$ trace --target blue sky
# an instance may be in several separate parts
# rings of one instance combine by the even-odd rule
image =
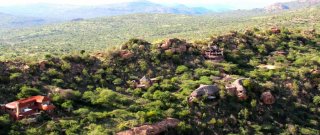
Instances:
[[[148,0],[150,1],[163,4],[184,4],[188,6],[193,6],[193,7],[197,6],[210,8],[211,7],[221,6],[222,7],[228,7],[234,9],[248,9],[258,7],[264,7],[273,3],[282,2],[293,1],[291,0]],[[9,5],[23,4],[42,3],[67,4],[80,5],[90,5],[111,4],[132,1],[134,0],[0,0],[0,6]]]

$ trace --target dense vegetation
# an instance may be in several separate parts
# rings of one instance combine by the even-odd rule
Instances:
[[[301,28],[305,29],[312,28],[319,30],[319,7],[313,7],[311,8],[285,12],[265,14],[265,13],[250,11],[236,11],[231,13],[221,14],[215,14],[203,16],[174,15],[170,14],[142,14],[119,16],[88,20],[78,21],[60,24],[56,24],[39,27],[12,30],[0,30],[0,59],[5,60],[9,59],[28,58],[33,58],[42,59],[47,54],[55,55],[68,54],[83,50],[90,52],[99,51],[103,49],[109,49],[122,43],[134,37],[144,39],[148,41],[155,41],[174,37],[186,39],[191,42],[195,40],[204,39],[212,35],[218,35],[233,30],[241,31],[243,32],[247,29],[251,29],[255,27],[262,28],[268,28],[272,26],[285,26],[289,28]]]
[[[132,39],[122,45],[122,49],[133,53],[132,57],[124,58],[119,55],[120,50],[115,50],[93,54],[83,51],[79,54],[60,56],[46,55],[45,60],[40,62],[34,61],[27,63],[16,61],[0,62],[0,99],[2,103],[37,94],[50,94],[57,108],[51,117],[45,114],[41,115],[36,123],[29,123],[25,120],[16,122],[10,121],[7,114],[1,112],[0,121],[0,134],[49,134],[53,135],[64,134],[70,135],[75,134],[111,134],[145,123],[153,123],[167,117],[177,118],[181,121],[175,132],[181,134],[265,134],[269,133],[278,134],[319,134],[320,110],[320,73],[315,71],[320,71],[320,35],[314,31],[307,31],[281,29],[281,33],[276,34],[268,30],[254,28],[243,32],[231,32],[224,35],[214,36],[206,40],[199,40],[193,43],[187,43],[188,51],[184,52],[173,52],[169,50],[165,51],[158,48],[159,43],[151,44],[144,40]],[[205,98],[195,101],[196,107],[190,107],[187,102],[187,96],[201,84],[215,84],[221,88],[217,100],[209,101]],[[219,78],[226,74],[230,75],[234,78],[242,77],[247,78],[243,84],[247,90],[249,98],[243,102],[225,92],[224,86],[228,83]],[[224,49],[225,60],[221,62],[213,62],[205,60],[201,52],[209,45],[216,45]],[[158,78],[159,82],[146,89],[133,87],[132,81],[145,76]],[[265,91],[271,91],[276,97],[276,104],[266,105],[260,101],[260,94]],[[261,64],[276,65],[276,69],[266,69],[256,68]],[[68,91],[53,92],[55,88],[72,89]],[[175,46],[184,45],[186,41],[181,40]],[[86,41],[87,45],[78,47],[89,47],[91,41]],[[85,21],[74,25],[83,25],[89,22]],[[278,54],[274,51],[283,51],[287,54]],[[94,33],[97,37],[102,35]]]

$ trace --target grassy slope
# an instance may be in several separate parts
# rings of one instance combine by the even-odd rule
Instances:
[[[29,124],[23,121],[17,122],[6,121],[7,115],[0,114],[0,134],[12,133],[31,134],[110,134],[146,123],[153,123],[167,117],[174,117],[182,121],[175,130],[180,134],[226,134],[230,133],[245,134],[319,134],[319,109],[320,102],[319,79],[320,73],[312,73],[311,69],[319,69],[320,65],[319,52],[320,35],[315,33],[309,34],[282,29],[280,34],[273,34],[267,30],[248,31],[244,33],[231,33],[227,35],[221,35],[201,44],[190,44],[187,53],[175,53],[157,49],[158,44],[151,44],[136,40],[129,41],[125,49],[134,53],[133,58],[125,59],[119,57],[119,50],[115,50],[107,54],[98,55],[99,59],[86,53],[79,55],[70,55],[62,57],[47,58],[42,69],[36,61],[32,63],[12,62],[0,62],[0,103],[4,103],[32,95],[40,94],[48,94],[46,86],[51,85],[72,90],[75,93],[63,94],[52,94],[53,103],[57,108],[53,119],[43,116],[35,123]],[[249,98],[243,102],[238,100],[224,91],[223,87],[230,82],[212,78],[228,74],[236,78],[251,78],[244,83]],[[187,104],[187,96],[201,84],[215,84],[222,88],[215,103],[200,99],[194,103],[193,107]],[[225,61],[219,63],[205,61],[201,53],[206,45],[212,43],[225,49]],[[131,81],[136,78],[140,78],[144,75],[159,78],[159,83],[147,89],[133,89]],[[277,99],[274,105],[264,105],[260,100],[260,94],[265,91],[271,91]],[[269,64],[279,66],[279,69],[272,70],[260,69],[254,67],[261,64]],[[274,55],[274,50],[282,50],[287,51],[288,55]],[[176,47],[185,43],[180,41],[174,44]],[[145,49],[138,48],[143,45]]]
[[[236,30],[241,31],[249,28],[256,27],[284,26],[297,28],[306,27],[308,28],[313,27],[319,28],[319,24],[315,23],[320,21],[317,15],[320,12],[319,8],[313,8],[296,11],[286,12],[278,15],[274,14],[256,16],[251,14],[238,17],[230,15],[191,16],[181,15],[159,14],[141,14],[121,16],[102,18],[90,20],[51,25],[40,27],[4,31],[0,32],[0,59],[23,57],[28,56],[32,58],[38,58],[39,54],[42,56],[47,53],[54,54],[66,54],[72,52],[81,50],[94,51],[103,49],[120,44],[125,41],[131,38],[142,38],[151,41],[171,37],[176,37],[190,40],[199,39],[203,39],[211,34],[219,34],[228,32],[231,30]]]

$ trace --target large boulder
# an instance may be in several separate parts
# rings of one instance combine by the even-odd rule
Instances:
[[[237,97],[241,100],[243,100],[247,99],[247,94],[246,90],[243,86],[242,81],[244,79],[237,79],[237,80],[233,82],[233,84],[236,88],[236,89],[237,94],[236,92]]]
[[[263,102],[265,104],[269,105],[274,104],[275,100],[275,98],[272,94],[272,93],[268,91],[269,92],[264,92],[262,93],[260,98]]]
[[[49,63],[46,61],[40,61],[39,64],[40,71],[41,69],[42,71],[46,69],[46,65]]]
[[[280,29],[276,27],[272,27],[270,31],[274,34],[278,34],[282,31]]]
[[[214,97],[215,94],[219,92],[220,89],[215,85],[200,85],[200,87],[193,91],[190,96],[189,98],[189,102],[192,102],[194,99],[199,98],[206,95],[212,97]]]
[[[231,95],[233,95],[237,96],[239,100],[246,100],[247,98],[247,94],[246,90],[243,86],[242,82],[243,78],[235,80],[232,84],[228,85],[226,85],[226,88]]]

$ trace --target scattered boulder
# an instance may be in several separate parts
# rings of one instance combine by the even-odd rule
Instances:
[[[239,79],[235,80],[232,84],[228,85],[226,85],[226,89],[228,92],[229,93],[232,95],[233,95],[237,96],[239,100],[246,100],[247,98],[247,96],[246,89],[243,87],[242,82],[243,79]]]
[[[59,87],[53,86],[44,86],[45,89],[49,90],[49,93],[54,94],[58,94],[65,99],[74,99],[75,95],[74,94],[74,90],[70,89],[63,89]]]
[[[273,54],[280,55],[287,55],[288,53],[288,52],[281,50],[282,51],[277,51],[273,52]]]
[[[26,65],[24,65],[22,69],[24,70],[22,71],[26,71],[30,69],[30,66]]]
[[[137,127],[135,127],[131,129],[125,131],[119,132],[118,131],[117,135],[157,135],[166,132],[169,128],[173,128],[177,127],[180,122],[178,119],[172,118],[168,118],[160,122],[150,125],[148,124]]]
[[[278,67],[274,65],[266,65],[262,64],[256,67],[261,68],[272,70],[279,68]]]
[[[145,46],[143,45],[139,45],[139,47],[137,47],[141,50],[144,50],[145,48]]]
[[[272,27],[271,30],[271,31],[273,34],[277,34],[281,33],[281,30],[280,29],[276,27]]]
[[[106,54],[107,53],[101,52],[97,52],[90,55],[90,56],[98,59],[101,60],[107,57]]]
[[[260,99],[262,100],[264,104],[270,105],[274,103],[275,102],[275,98],[272,94],[272,93],[268,91],[269,92],[263,92]]]
[[[215,85],[200,85],[200,87],[193,91],[190,96],[189,95],[188,101],[191,102],[195,99],[199,98],[206,95],[209,96],[207,97],[213,99],[215,98],[215,94],[219,92],[220,89]]]
[[[314,75],[320,75],[320,70],[316,69],[312,69],[314,70],[311,70],[311,74]]]
[[[39,64],[40,71],[41,69],[42,71],[46,69],[46,65],[49,63],[46,61],[40,61]]]
[[[160,46],[161,49],[166,50],[170,48],[173,41],[171,40],[173,39],[169,39],[167,40],[161,45]]]

